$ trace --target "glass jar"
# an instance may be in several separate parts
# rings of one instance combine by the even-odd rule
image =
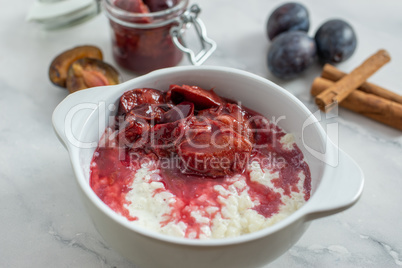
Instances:
[[[112,32],[112,39],[113,55],[117,63],[122,67],[138,74],[143,74],[158,69],[177,65],[181,60],[183,56],[183,52],[188,54],[191,62],[196,65],[200,65],[216,49],[216,44],[206,36],[206,31],[202,21],[197,17],[200,10],[198,6],[194,5],[188,10],[188,0],[179,0],[176,5],[168,9],[155,12],[145,13],[135,13],[118,8],[114,3],[115,0],[104,0],[104,8],[109,19]],[[186,47],[182,36],[186,29],[193,24],[200,39],[202,49],[197,55],[191,50]]]

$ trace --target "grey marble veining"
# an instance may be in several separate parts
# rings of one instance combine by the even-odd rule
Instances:
[[[48,81],[47,70],[52,58],[61,51],[82,44],[93,44],[102,48],[106,61],[116,65],[112,60],[108,23],[103,14],[86,23],[67,29],[47,32],[24,20],[33,0],[23,3],[19,1],[3,1],[0,10],[0,249],[0,267],[135,267],[110,248],[95,229],[80,200],[67,153],[57,139],[51,126],[51,114],[58,103],[67,95],[67,91],[55,87]],[[294,247],[267,267],[402,267],[402,132],[387,127],[341,108],[335,120],[338,125],[338,145],[360,165],[366,177],[363,195],[357,204],[344,212],[313,222],[307,231]],[[192,0],[202,7],[202,18],[208,29],[209,34],[218,44],[218,50],[205,64],[227,66],[249,71],[272,80],[294,94],[313,112],[317,110],[309,93],[311,82],[321,72],[318,63],[300,77],[291,81],[281,81],[270,74],[266,66],[265,59],[269,43],[265,35],[265,24],[268,14],[283,1],[241,0]],[[312,23],[310,30],[311,36],[323,21],[334,17],[346,19],[354,26],[358,36],[358,47],[356,53],[347,61],[338,66],[341,70],[350,71],[378,49],[385,48],[391,53],[392,61],[372,77],[371,81],[402,94],[402,22],[400,14],[402,2],[397,0],[378,1],[348,0],[329,1],[301,0],[309,8]],[[134,78],[132,74],[122,70],[124,79]],[[187,65],[189,61],[183,60],[182,65]]]

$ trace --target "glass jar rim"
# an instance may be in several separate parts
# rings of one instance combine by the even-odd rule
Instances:
[[[177,17],[181,15],[187,7],[189,0],[180,0],[177,4],[170,8],[163,10],[155,12],[145,13],[137,13],[128,11],[120,8],[114,5],[113,0],[103,0],[103,6],[109,19],[128,27],[147,28],[151,28],[166,25],[174,21]],[[133,21],[142,19],[149,19],[153,21],[149,23],[138,23]]]

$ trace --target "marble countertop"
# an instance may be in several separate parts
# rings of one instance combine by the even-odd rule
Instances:
[[[25,18],[33,1],[29,0],[23,4],[19,1],[4,1],[0,10],[0,118],[0,267],[134,267],[106,244],[95,228],[87,214],[79,197],[68,155],[54,133],[51,122],[51,115],[57,104],[67,96],[67,91],[55,87],[48,81],[47,72],[51,60],[61,51],[82,44],[93,44],[102,48],[106,61],[116,65],[112,58],[108,23],[104,13],[85,23],[71,28],[54,31],[45,31],[36,25],[26,22]],[[363,194],[358,203],[351,208],[339,214],[314,221],[296,245],[267,267],[402,267],[402,132],[388,127],[341,108],[338,117],[334,118],[339,130],[337,141],[340,147],[356,160],[365,174],[365,186]],[[270,74],[266,66],[266,56],[269,45],[265,35],[265,23],[270,11],[284,1],[240,0],[192,0],[203,8],[201,16],[208,29],[209,34],[218,44],[218,49],[205,64],[234,67],[251,72],[272,80],[296,96],[312,111],[317,110],[309,93],[311,83],[320,72],[320,66],[316,64],[303,75],[291,81],[281,81]],[[310,10],[311,21],[310,34],[312,35],[321,23],[328,19],[336,17],[345,19],[352,24],[358,34],[358,47],[354,55],[347,61],[337,66],[344,71],[350,71],[371,54],[381,48],[388,49],[393,59],[369,80],[402,95],[402,21],[401,16],[402,2],[398,0],[375,1],[358,0],[354,1],[346,0],[331,1],[301,0]],[[124,79],[134,78],[133,74],[122,71]],[[180,65],[189,65],[186,59]]]

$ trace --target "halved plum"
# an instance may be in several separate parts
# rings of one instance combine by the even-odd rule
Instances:
[[[66,82],[68,71],[72,63],[80,59],[85,58],[91,58],[101,60],[103,59],[102,51],[98,47],[87,45],[83,46],[79,46],[68,50],[60,54],[55,58],[53,60],[50,65],[49,70],[49,78],[53,84],[62,87],[66,87]]]
[[[120,78],[119,74],[115,68],[108,64],[100,60],[89,58],[82,58],[72,63],[69,69],[66,80],[66,85],[68,90],[72,93],[76,91],[84,89],[99,86],[114,85],[120,83]]]

